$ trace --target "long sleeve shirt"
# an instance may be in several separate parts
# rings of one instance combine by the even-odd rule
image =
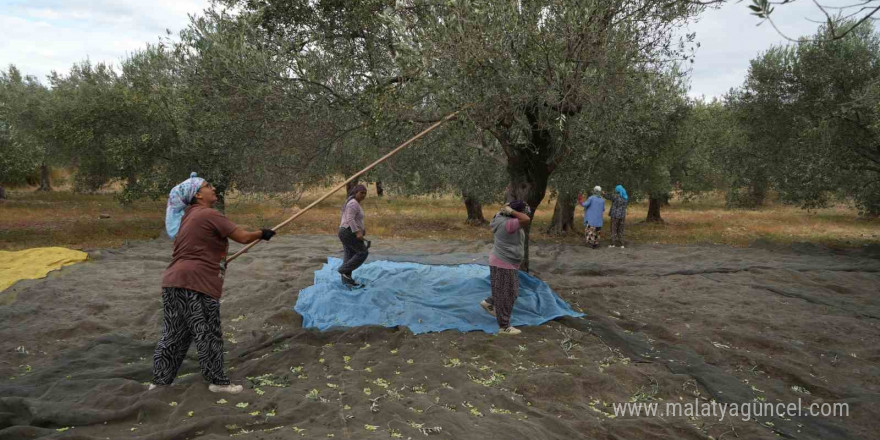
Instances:
[[[627,209],[628,201],[616,193],[611,195],[612,203],[609,214],[611,218],[625,218]]]
[[[598,196],[592,195],[580,205],[584,207],[584,226],[602,227],[603,223],[603,217],[605,202],[603,198]]]
[[[349,227],[353,233],[354,232],[363,231],[365,234],[364,217],[364,213],[360,205],[355,198],[348,201],[343,210],[339,228]]]

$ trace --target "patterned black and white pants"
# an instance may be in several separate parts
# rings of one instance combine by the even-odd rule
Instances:
[[[601,233],[602,227],[598,227],[587,225],[585,228],[585,236],[586,244],[591,247],[594,248],[598,247]]]
[[[174,381],[185,357],[190,345],[194,340],[197,350],[203,378],[213,384],[226,385],[230,382],[223,369],[223,342],[220,321],[220,306],[219,301],[205,294],[182,288],[163,288],[162,294],[163,304],[163,332],[154,353],[153,374],[153,383],[159,385],[169,385]]]
[[[514,304],[518,297],[519,289],[518,269],[506,269],[490,266],[490,275],[491,297],[485,299],[485,301],[492,305],[495,312],[499,328],[505,328],[510,326],[510,321]]]

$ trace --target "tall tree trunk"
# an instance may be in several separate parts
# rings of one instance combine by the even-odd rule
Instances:
[[[663,223],[663,219],[661,217],[660,209],[662,201],[660,197],[656,197],[652,196],[649,200],[649,206],[647,215],[646,222],[650,222]]]
[[[0,188],[0,200],[4,200],[7,198],[6,195],[5,190],[1,185]]]
[[[40,168],[40,185],[37,191],[52,191],[50,179],[49,167],[44,162]]]
[[[552,234],[562,234],[574,229],[574,215],[576,208],[576,192],[572,191],[564,191],[559,194],[553,214],[550,225],[547,229],[547,233]]]
[[[753,183],[749,188],[749,203],[750,207],[755,208],[763,206],[766,199],[769,184],[764,181]]]
[[[507,169],[510,180],[507,190],[507,201],[524,200],[531,208],[532,212],[530,216],[533,220],[538,207],[545,196],[549,177],[556,167],[556,163],[551,157],[553,153],[553,138],[547,129],[542,127],[537,113],[541,109],[537,106],[525,110],[531,129],[528,145],[522,145],[508,146],[505,150],[507,154]],[[520,269],[526,272],[530,271],[529,257],[530,225],[524,228],[525,237],[524,254]]]
[[[384,189],[381,181],[376,181],[376,189],[377,195],[378,197],[382,197],[384,193]]]
[[[134,188],[136,187],[138,182],[137,175],[133,172],[129,172],[127,177],[126,180],[127,181],[126,186],[128,188]]]
[[[359,184],[359,179],[356,179],[352,181],[347,183],[346,186],[346,195],[350,194],[352,189],[353,188]]]
[[[214,207],[216,209],[221,212],[225,212],[225,194],[228,189],[228,184],[224,182],[211,182],[215,189],[215,193],[218,199]]]
[[[481,226],[486,224],[487,222],[483,215],[481,202],[467,194],[463,194],[464,202],[467,213],[467,218],[466,223],[475,226]]]

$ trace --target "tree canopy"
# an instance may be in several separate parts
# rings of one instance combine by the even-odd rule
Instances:
[[[623,183],[634,199],[651,199],[649,217],[659,218],[659,202],[673,192],[686,195],[712,189],[726,189],[730,207],[759,207],[772,191],[784,202],[816,208],[835,198],[851,198],[865,215],[880,213],[880,140],[878,136],[880,41],[869,20],[832,20],[811,37],[789,45],[773,47],[752,61],[745,83],[717,103],[687,100],[687,72],[682,66],[691,58],[694,35],[679,35],[678,29],[714,2],[655,0],[520,1],[456,0],[345,1],[335,0],[217,0],[178,35],[132,53],[117,67],[86,61],[74,65],[68,74],[51,74],[48,87],[10,67],[0,78],[0,182],[20,181],[40,167],[48,190],[48,166],[56,163],[75,168],[75,190],[93,191],[112,181],[122,183],[121,201],[161,196],[193,170],[213,182],[221,198],[230,190],[294,194],[356,172],[405,139],[454,110],[462,110],[458,118],[363,177],[404,194],[456,193],[465,200],[469,220],[481,220],[480,203],[522,198],[537,211],[550,189],[558,198],[551,229],[564,231],[571,227],[576,194],[598,184],[608,189]]]
[[[734,195],[740,187],[746,190],[746,205],[759,205],[770,188],[776,189],[784,201],[810,208],[824,206],[834,192],[852,198],[863,213],[880,214],[880,140],[877,136],[877,92],[880,79],[880,39],[870,24],[865,23],[839,39],[828,38],[830,29],[822,26],[814,37],[792,45],[773,47],[752,62],[744,86],[728,95],[728,103],[743,129],[748,141],[721,152],[732,162],[731,183]]]

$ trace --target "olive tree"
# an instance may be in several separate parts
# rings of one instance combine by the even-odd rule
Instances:
[[[493,136],[505,158],[507,199],[523,199],[536,210],[544,198],[551,175],[578,146],[570,142],[572,120],[587,108],[597,105],[625,83],[627,78],[683,58],[685,46],[674,41],[675,29],[700,11],[700,5],[684,2],[653,0],[496,2],[492,1],[401,1],[391,5],[381,0],[360,2],[243,0],[221,2],[259,20],[269,48],[280,58],[287,59],[289,80],[303,85],[334,108],[345,108],[358,115],[368,126],[381,119],[429,122],[452,110],[464,108],[464,118]],[[527,257],[522,268],[528,269]]]

